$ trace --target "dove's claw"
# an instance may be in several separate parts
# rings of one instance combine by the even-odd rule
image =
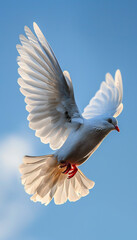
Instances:
[[[69,162],[67,165],[66,163],[66,167],[65,171],[64,171],[61,173],[67,174],[71,169],[71,164]]]
[[[78,167],[77,169],[76,165],[72,165],[72,169],[71,167],[72,172],[71,170],[68,175],[68,179],[72,178],[76,173],[78,171]]]
[[[58,167],[61,168],[67,167],[67,164],[65,163],[63,164],[62,164]]]
[[[68,174],[68,179],[72,178],[76,173],[78,171],[78,167],[77,169],[76,165],[72,165],[69,163],[65,163],[61,165],[60,164],[60,168],[62,168],[66,167],[66,169],[61,173],[66,174]]]

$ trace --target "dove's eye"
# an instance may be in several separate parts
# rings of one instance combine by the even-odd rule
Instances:
[[[110,117],[108,120],[109,123],[112,123],[112,119]]]

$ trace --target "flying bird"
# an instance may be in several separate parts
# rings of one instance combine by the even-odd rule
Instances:
[[[113,130],[120,131],[116,117],[122,112],[123,106],[122,102],[123,92],[122,79],[120,70],[116,71],[114,79],[108,72],[105,80],[101,84],[100,88],[81,114],[76,104],[72,82],[70,75],[67,71],[62,72],[58,62],[50,46],[36,23],[33,24],[35,36],[27,26],[25,26],[26,37],[20,34],[20,39],[21,45],[17,45],[17,49],[19,54],[17,60],[19,67],[18,72],[20,76],[18,80],[21,92],[25,97],[26,109],[29,113],[28,117],[29,127],[35,131],[35,135],[40,138],[42,143],[49,144],[51,149],[56,150],[53,154],[35,157],[27,156],[23,157],[23,163],[20,167],[20,171],[22,175],[21,179],[27,193],[32,195],[31,199],[35,202],[39,201],[47,206],[54,197],[55,204],[64,204],[67,200],[76,201],[89,193],[89,189],[93,188],[95,183],[87,178],[78,167],[86,161],[95,151],[99,146],[105,137]]]

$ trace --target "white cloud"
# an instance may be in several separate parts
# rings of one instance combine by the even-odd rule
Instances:
[[[34,148],[30,142],[29,140],[23,138],[18,135],[10,135],[1,140],[0,143],[0,157],[3,170],[2,174],[3,174],[7,173],[8,178],[12,177],[13,176],[18,175],[18,167],[22,160],[22,157],[27,154],[32,154]]]
[[[23,192],[23,187],[20,182],[20,175],[18,170],[18,166],[22,163],[22,157],[27,154],[34,155],[34,147],[29,140],[22,137],[16,134],[7,136],[0,140],[0,163],[1,167],[0,180],[0,186],[2,194],[0,198],[0,239],[6,240],[10,239],[18,234],[22,231],[29,222],[33,220],[35,213],[31,202],[26,204],[25,205],[26,197],[24,190]]]
[[[34,213],[31,209],[30,207],[26,206],[23,202],[23,196],[21,200],[21,198],[15,198],[14,200],[10,200],[3,206],[5,210],[2,218],[0,218],[0,239],[4,240],[8,240],[14,237],[18,236],[19,233],[22,232],[25,227],[28,223],[32,221],[34,217]]]

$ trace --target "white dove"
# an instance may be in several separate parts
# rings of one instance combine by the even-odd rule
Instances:
[[[22,175],[22,184],[24,184],[26,193],[34,195],[30,198],[35,202],[38,201],[46,205],[54,198],[55,204],[64,204],[67,200],[75,201],[88,194],[90,189],[93,188],[95,183],[87,178],[80,170],[78,166],[85,162],[99,146],[108,133],[116,129],[119,133],[118,123],[116,118],[121,112],[123,108],[122,100],[123,94],[123,90],[121,74],[119,70],[116,71],[115,80],[108,72],[106,75],[106,81],[102,82],[99,90],[91,100],[81,115],[75,101],[73,87],[69,73],[66,71],[62,71],[50,46],[36,23],[33,24],[36,37],[26,25],[25,30],[27,38],[20,34],[20,40],[22,45],[17,45],[17,49],[20,55],[17,60],[19,67],[18,71],[21,77],[18,81],[21,93],[25,96],[26,108],[29,113],[28,118],[30,128],[36,131],[36,136],[40,138],[43,143],[50,144],[51,149],[56,150],[54,154],[36,157],[24,156],[23,163],[20,167],[20,171]]]

